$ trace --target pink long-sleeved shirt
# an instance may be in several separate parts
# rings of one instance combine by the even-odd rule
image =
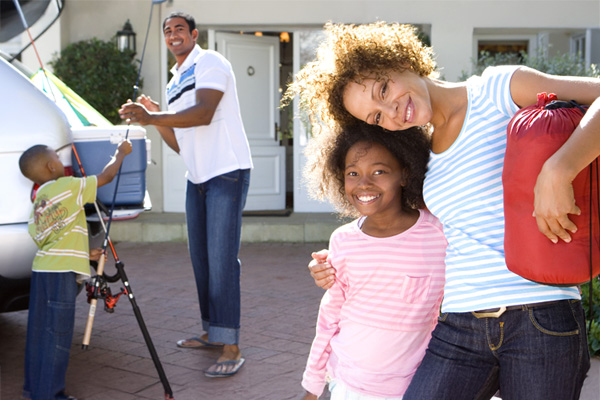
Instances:
[[[362,218],[341,227],[333,233],[330,242],[329,261],[336,270],[336,284],[325,293],[321,303],[315,336],[301,385],[308,391],[320,397],[326,383],[326,375],[341,380],[351,389],[365,394],[386,397],[399,397],[403,395],[425,352],[438,316],[444,285],[444,257],[447,243],[440,222],[427,211],[421,210],[419,219],[410,229],[398,235],[386,238],[370,237],[360,230]]]

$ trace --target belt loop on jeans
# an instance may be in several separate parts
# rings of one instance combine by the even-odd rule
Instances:
[[[471,313],[478,319],[485,318],[497,318],[501,316],[507,309],[505,306],[501,306],[497,311],[491,312],[486,311],[482,312],[479,312],[475,311]]]

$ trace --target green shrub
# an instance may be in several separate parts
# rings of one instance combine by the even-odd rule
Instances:
[[[132,97],[137,76],[137,67],[138,61],[132,61],[134,54],[129,51],[122,52],[117,49],[114,40],[107,42],[95,38],[70,44],[57,56],[50,62],[55,74],[66,84],[111,122],[117,124],[122,123],[117,111],[125,101]],[[138,86],[142,86],[141,80]]]
[[[524,52],[518,54],[510,53],[498,53],[494,54],[485,51],[481,52],[477,61],[473,61],[472,72],[463,71],[458,80],[463,81],[472,75],[480,75],[487,66],[504,65],[525,65],[545,73],[564,76],[579,76],[600,77],[600,70],[596,64],[587,69],[575,56],[568,54],[559,54],[553,57],[549,58],[540,55],[534,56],[530,56]]]
[[[582,302],[586,317],[589,331],[588,334],[588,343],[591,355],[600,355],[600,281],[596,278],[591,282],[593,283],[592,298],[592,320],[589,324],[590,314],[589,282],[581,286],[582,296]]]

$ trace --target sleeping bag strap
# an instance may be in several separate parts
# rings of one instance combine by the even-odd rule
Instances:
[[[590,212],[589,219],[590,231],[589,235],[590,269],[589,294],[589,306],[588,315],[589,323],[588,332],[590,332],[594,315],[593,310],[593,288],[592,253],[593,255],[592,246],[594,245],[592,232],[593,226],[592,210],[594,193],[593,194],[594,171],[594,167],[595,165],[596,179],[596,198],[597,212],[599,220],[599,230],[600,228],[600,186],[598,159],[595,159],[590,166],[590,195],[589,202]]]

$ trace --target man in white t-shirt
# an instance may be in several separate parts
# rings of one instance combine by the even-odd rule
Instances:
[[[240,309],[240,263],[237,257],[240,244],[242,210],[246,199],[252,165],[250,149],[241,118],[235,79],[230,63],[219,53],[201,49],[196,43],[198,34],[193,17],[185,13],[177,12],[169,15],[163,22],[163,32],[167,47],[175,57],[177,63],[171,70],[173,77],[167,86],[166,93],[168,111],[161,111],[159,104],[143,94],[134,102],[128,101],[120,110],[121,118],[144,125],[152,124],[156,127],[166,144],[183,157],[187,170],[186,212],[189,249],[196,281],[204,333],[200,336],[178,341],[177,346],[184,348],[222,348],[222,354],[204,374],[209,377],[227,377],[235,374],[244,363],[239,347]]]

